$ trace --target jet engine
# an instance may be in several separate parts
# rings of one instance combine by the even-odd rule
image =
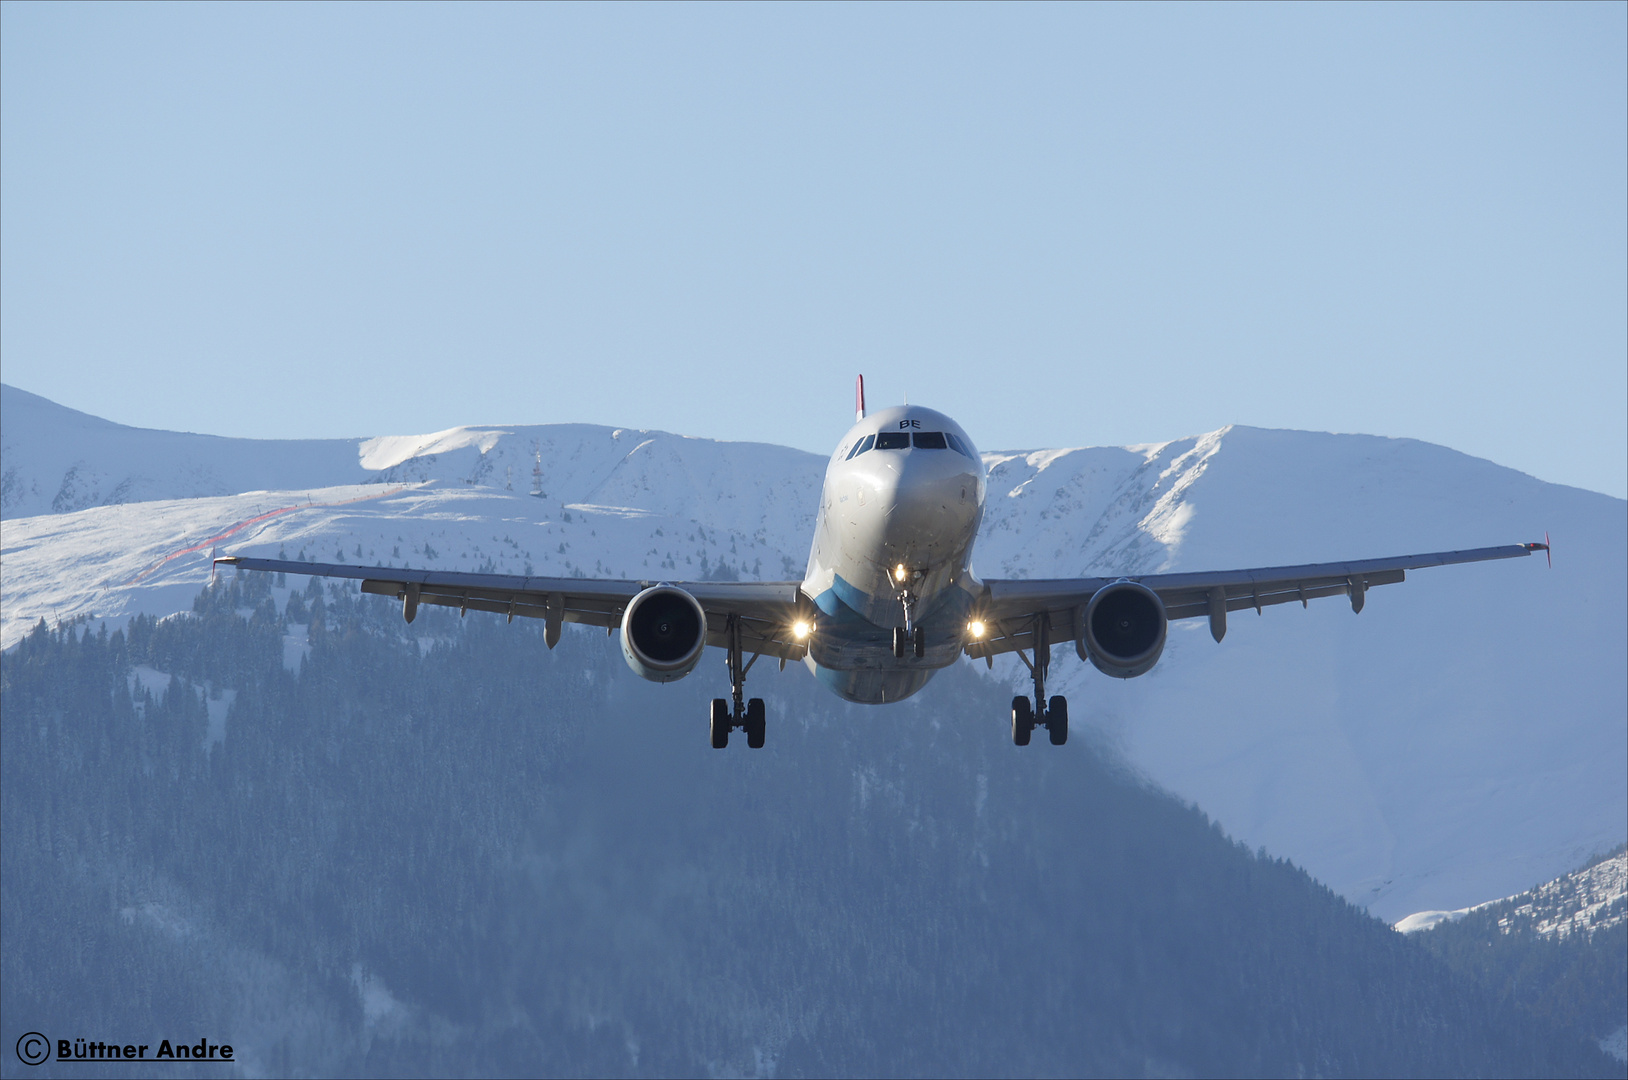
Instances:
[[[662,584],[643,590],[626,606],[621,623],[621,644],[625,660],[634,672],[651,682],[670,682],[683,677],[695,668],[705,648],[707,625],[705,611],[691,594],[674,586]]]
[[[1146,673],[1159,659],[1166,641],[1168,618],[1163,603],[1157,594],[1145,586],[1131,581],[1119,581],[1097,591],[1084,611],[1078,644],[1082,656],[1105,674],[1119,678],[1130,678]]]

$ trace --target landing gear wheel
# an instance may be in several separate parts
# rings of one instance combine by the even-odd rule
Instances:
[[[1047,724],[1051,745],[1060,746],[1066,743],[1068,736],[1068,714],[1066,697],[1054,696],[1049,700],[1047,712]]]
[[[710,726],[711,746],[716,749],[723,749],[727,747],[732,724],[729,703],[726,699],[718,698],[712,700],[710,714]]]
[[[749,748],[760,749],[764,746],[766,725],[764,701],[758,698],[751,698],[747,704],[744,727],[746,732]]]
[[[1034,724],[1033,710],[1028,697],[1014,697],[1011,712],[1012,738],[1015,745],[1020,746],[1029,745]]]
[[[914,628],[913,639],[913,646],[914,656],[918,659],[924,658],[925,654],[925,631],[923,627],[918,626]]]
[[[893,652],[896,658],[904,658],[907,645],[907,636],[903,627],[896,627],[893,632]]]

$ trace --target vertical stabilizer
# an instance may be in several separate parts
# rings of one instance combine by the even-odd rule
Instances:
[[[862,374],[857,376],[856,391],[856,422],[865,418],[866,411],[863,378]]]

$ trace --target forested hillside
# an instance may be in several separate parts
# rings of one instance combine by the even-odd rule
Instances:
[[[1574,884],[1582,872],[1508,899],[1482,906],[1412,936],[1456,972],[1480,984],[1486,992],[1539,1021],[1582,1036],[1615,1044],[1621,1057],[1624,1031],[1628,1026],[1628,930],[1621,897],[1590,909]],[[1621,868],[1621,848],[1595,862],[1595,866],[1614,860]]]
[[[550,653],[537,626],[427,611],[407,630],[390,604],[245,574],[201,596],[192,617],[132,621],[127,635],[89,626],[37,631],[0,658],[4,1035],[203,1038],[234,1043],[243,1071],[280,1074],[1195,1075],[1621,1075],[1581,1031],[1499,991],[1340,899],[1292,865],[1239,847],[1198,812],[1141,783],[1083,737],[1064,748],[1012,748],[1000,722],[1003,690],[962,665],[906,705],[866,710],[830,698],[803,672],[758,665],[748,686],[770,702],[769,747],[710,750],[703,715],[717,678],[654,686],[635,679],[599,635],[578,628]]]

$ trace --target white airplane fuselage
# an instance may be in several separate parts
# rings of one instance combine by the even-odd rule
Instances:
[[[971,570],[971,556],[984,505],[987,475],[977,451],[960,426],[942,413],[918,406],[881,409],[858,421],[842,440],[827,467],[803,591],[819,610],[805,663],[826,686],[847,700],[862,703],[896,702],[920,690],[937,669],[950,665],[961,654],[969,614],[982,586]],[[921,628],[926,638],[922,657],[911,648],[896,656],[894,632],[908,623]]]

